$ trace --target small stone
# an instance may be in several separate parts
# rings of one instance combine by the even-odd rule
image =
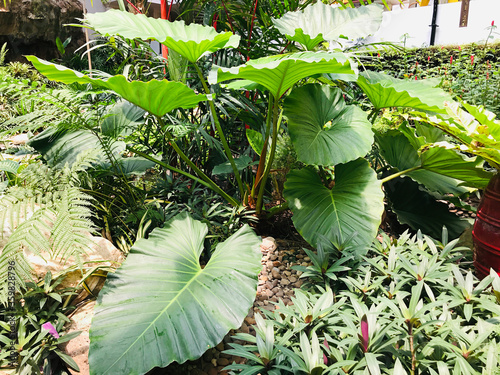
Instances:
[[[307,256],[306,255],[303,259],[304,261],[309,262],[310,262],[311,259]]]
[[[210,368],[208,372],[208,375],[217,375],[218,373],[217,369],[214,365],[214,367]]]
[[[280,272],[278,268],[274,267],[274,269],[273,267],[271,273],[274,278],[279,279],[281,278],[281,276]]]
[[[211,363],[215,368],[217,365],[217,360],[214,358],[212,358]]]
[[[291,274],[292,273],[288,270],[287,270],[283,272],[286,276],[290,276]]]
[[[247,324],[246,323],[242,323],[242,324],[239,330],[242,333],[247,333],[248,335],[249,331],[249,328]]]
[[[229,360],[226,358],[222,358],[222,357],[217,360],[217,364],[220,366],[225,366],[229,365]]]
[[[265,285],[267,289],[271,289],[276,285],[273,285],[274,281],[278,281],[277,280],[273,280],[273,282],[269,281],[267,281]]]
[[[216,346],[217,351],[218,350],[219,351],[223,351],[224,349],[224,343],[222,342],[220,343]]]
[[[304,256],[303,254],[297,254],[296,257],[297,259],[301,259],[305,257]]]
[[[275,295],[275,296],[280,298],[283,297],[284,293],[283,290],[279,290]]]
[[[254,318],[253,317],[249,317],[247,316],[244,320],[244,322],[248,325],[254,325],[256,322]]]
[[[274,261],[273,263],[272,261],[272,266],[277,267],[279,267],[281,263],[280,261]]]
[[[310,265],[306,262],[302,262],[301,265],[302,266],[306,267]]]
[[[283,265],[278,268],[280,271],[285,271],[286,269],[287,268]]]
[[[260,278],[260,280],[265,282],[266,281],[268,280],[268,276],[264,275],[263,274]]]
[[[297,279],[295,276],[291,276],[287,279],[289,279],[290,283],[294,283],[298,280]]]
[[[282,279],[281,281],[281,285],[286,286],[290,284],[290,281],[287,279]]]

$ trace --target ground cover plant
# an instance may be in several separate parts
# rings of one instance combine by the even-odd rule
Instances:
[[[429,80],[410,81],[371,71],[359,72],[358,61],[363,47],[343,48],[343,39],[356,39],[377,31],[383,10],[378,6],[340,9],[317,3],[294,12],[279,12],[280,19],[273,19],[274,34],[286,51],[270,48],[254,58],[241,45],[239,35],[194,23],[170,22],[116,10],[86,16],[85,25],[112,39],[117,35],[129,49],[143,49],[143,40],[155,39],[170,49],[163,77],[157,63],[118,67],[115,74],[84,73],[31,56],[27,59],[48,79],[67,85],[27,93],[32,101],[40,91],[60,106],[49,119],[53,123],[28,143],[54,171],[68,171],[86,156],[91,161],[72,182],[79,195],[72,204],[91,202],[96,223],[104,236],[121,244],[129,259],[108,281],[99,297],[91,332],[90,373],[145,373],[152,368],[199,357],[207,348],[215,346],[231,328],[237,328],[252,302],[259,267],[258,240],[247,226],[240,228],[252,212],[261,221],[290,207],[296,229],[328,262],[330,251],[323,248],[325,240],[344,250],[350,246],[358,250],[352,257],[336,259],[332,269],[306,271],[320,281],[324,274],[336,280],[348,267],[349,261],[360,262],[377,233],[386,200],[401,222],[438,237],[444,224],[455,239],[469,223],[451,214],[443,200],[466,206],[461,199],[477,188],[484,188],[494,172],[483,167],[485,153],[473,157],[440,142],[450,138],[439,122],[456,123],[449,113],[451,97]],[[307,361],[284,349],[306,374],[323,370],[316,333],[308,331],[295,337],[308,355]],[[424,282],[407,288],[407,278],[394,285],[402,288],[401,303],[414,310],[419,303],[408,297],[414,287],[415,300],[429,291]],[[406,347],[410,325],[400,345],[412,358],[398,358],[399,368],[417,371],[417,350]],[[371,271],[359,266],[358,275],[350,274],[345,283],[351,292],[370,281]],[[297,159],[277,172],[280,147],[293,150]],[[5,266],[13,259],[22,262],[22,255],[13,245],[0,258]],[[362,357],[371,371],[377,371],[377,354]],[[28,83],[8,80],[5,92],[21,96],[12,86]],[[264,347],[268,361],[281,355],[268,344]],[[334,298],[327,285],[319,307]],[[68,103],[58,94],[61,87],[76,99]],[[485,126],[485,138],[498,136],[493,126]],[[258,330],[270,335],[270,324],[259,321]],[[22,115],[37,119],[35,104]],[[391,108],[394,121],[384,122],[385,108]],[[435,368],[457,364],[447,357]],[[272,197],[283,197],[287,202],[275,206]],[[237,300],[233,305],[220,296],[229,294]],[[138,305],[147,306],[147,313],[137,315]],[[140,361],[128,354],[149,354]],[[283,186],[272,178],[282,172]],[[391,368],[391,358],[384,358],[386,368]],[[384,302],[390,310],[401,307]],[[306,296],[298,293],[296,305]],[[358,325],[363,316],[350,319]],[[204,321],[205,331],[200,331],[199,322]],[[360,273],[370,276],[356,280]],[[257,347],[264,345],[257,336]]]
[[[234,337],[249,344],[230,344],[234,348],[225,352],[248,359],[245,364],[227,366],[231,374],[399,374],[499,374],[500,316],[499,294],[500,278],[495,272],[481,281],[472,274],[469,249],[457,246],[457,239],[448,243],[446,232],[440,242],[419,234],[413,236],[406,232],[396,239],[384,235],[367,251],[354,246],[340,249],[333,243],[323,242],[316,252],[307,251],[313,263],[310,267],[300,267],[309,286],[308,290],[296,290],[291,307],[277,302],[275,311],[262,310],[266,319],[256,316],[256,336],[241,333]]]

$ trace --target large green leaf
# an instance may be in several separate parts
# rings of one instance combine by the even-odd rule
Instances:
[[[89,13],[86,16],[86,24],[87,24],[101,34],[106,36],[119,35],[129,39],[138,38],[148,40],[153,39],[165,45],[169,48],[177,52],[191,62],[196,62],[203,54],[214,52],[222,48],[234,47],[238,47],[240,37],[229,32],[218,33],[213,27],[205,26],[199,24],[193,23],[189,25],[185,25],[184,21],[176,21],[172,22],[165,20],[148,17],[142,14],[134,14],[117,10],[108,10],[107,12]]]
[[[106,154],[102,147],[97,136],[88,130],[63,130],[59,131],[53,128],[50,127],[30,140],[29,145],[40,153],[50,166],[58,168],[62,168],[67,164],[71,167],[81,153],[94,151],[97,157],[97,162],[101,164],[108,161]],[[111,154],[116,156],[125,150],[125,143],[121,141],[113,141],[110,145]]]
[[[92,78],[79,72],[60,65],[51,63],[33,56],[25,57],[34,65],[37,70],[48,78],[52,80],[68,84],[75,83],[86,84],[90,83],[99,87],[103,87],[114,91],[125,99],[147,111],[157,116],[162,116],[168,112],[176,108],[190,108],[194,107],[201,101],[206,100],[206,95],[199,95],[182,83],[163,80],[152,80],[148,82],[136,81],[129,81],[122,75],[118,75],[107,78]]]
[[[208,227],[184,213],[177,216],[162,228],[153,230],[148,239],[141,239],[136,242],[123,265],[113,274],[108,275],[106,283],[99,296],[90,332],[90,352],[89,359],[91,374],[144,374],[154,367],[163,367],[174,361],[181,362],[198,358],[208,349],[218,344],[229,330],[239,327],[254,300],[257,286],[257,275],[261,268],[260,260],[259,239],[247,225],[224,242],[218,245],[207,265],[203,269],[199,261]]]
[[[429,80],[410,81],[395,78],[383,73],[367,71],[360,74],[358,78],[358,84],[368,97],[376,109],[391,107],[408,107],[420,110],[442,113],[446,113],[444,102],[451,100],[450,96],[442,90],[436,87],[436,82]]]
[[[392,204],[392,208],[400,222],[435,238],[441,238],[443,225],[447,227],[451,238],[457,238],[470,224],[467,220],[461,219],[455,215],[449,212],[448,205],[435,200],[435,198],[426,192],[421,190],[416,182],[407,177],[392,180],[384,184],[384,188]]]
[[[343,52],[298,52],[296,53],[271,56],[249,61],[245,64],[231,68],[224,68],[215,66],[209,75],[209,83],[214,84],[223,81],[237,78],[249,80],[257,83],[263,86],[272,93],[275,98],[279,98],[298,81],[309,76],[322,73],[336,73],[339,79],[345,76],[348,79],[357,75],[357,65],[352,61]]]
[[[425,121],[451,135],[461,143],[454,146],[455,149],[475,155],[479,156],[488,161],[491,165],[500,170],[500,121],[495,120],[495,115],[481,107],[473,106],[464,103],[465,111],[455,102],[447,102],[445,105],[447,111],[446,115],[437,114],[432,116],[420,113],[418,119]],[[443,147],[451,148],[450,144],[442,144]]]
[[[406,136],[399,131],[394,130],[378,135],[376,137],[381,154],[390,165],[402,171],[417,167],[421,168],[405,173],[431,191],[447,194],[461,195],[471,190],[461,185],[479,188],[484,188],[488,183],[492,175],[482,169],[482,160],[477,158],[470,158],[453,150],[426,145],[422,137],[418,137],[412,132]],[[406,138],[412,135],[415,146]],[[415,147],[423,148],[418,152]]]
[[[403,171],[417,167],[422,167],[421,159],[417,151],[404,134],[396,130],[393,130],[376,136],[377,143],[381,154],[388,163],[399,171]],[[468,189],[460,186],[461,181],[455,179],[450,177],[444,176],[422,169],[418,169],[406,173],[406,175],[423,185],[429,190],[443,194],[448,194],[461,195],[469,191]],[[418,139],[415,139],[417,146],[419,145]]]
[[[494,174],[486,171],[482,167],[483,163],[481,159],[476,157],[470,158],[454,150],[441,147],[432,147],[421,153],[421,158],[422,166],[425,170],[437,173],[442,175],[451,177],[465,182],[466,185],[484,189],[487,185]]]
[[[341,164],[335,167],[335,186],[331,190],[324,186],[318,174],[311,168],[306,168],[299,170],[292,170],[287,176],[287,180],[285,184],[284,195],[293,213],[293,222],[298,231],[311,245],[316,246],[322,235],[333,240],[336,235],[340,236],[339,240],[343,242],[354,234],[353,243],[363,246],[369,246],[376,234],[384,207],[383,201],[384,195],[381,189],[380,183],[377,179],[375,173],[364,159],[358,159],[346,164]]]
[[[340,89],[315,84],[311,84],[295,89],[286,99],[284,105],[284,114],[288,119],[288,130],[299,160],[307,164],[320,165],[334,165],[347,162],[365,156],[369,151],[373,142],[373,133],[371,129],[371,124],[367,119],[365,112],[356,106],[346,106]]]
[[[103,135],[113,138],[117,138],[120,136],[127,136],[137,129],[137,128],[143,121],[145,111],[141,108],[126,101],[120,101],[109,109],[101,124],[101,131]]]
[[[356,8],[348,8],[344,9],[332,7],[321,2],[309,6],[302,10],[287,13],[279,19],[273,19],[273,23],[281,33],[285,34],[288,39],[302,44],[306,49],[311,50],[318,44],[325,40],[336,40],[341,36],[351,39],[362,38],[374,33],[378,30],[382,21],[383,7],[376,5],[372,5]]]

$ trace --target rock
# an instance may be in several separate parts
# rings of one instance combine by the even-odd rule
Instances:
[[[287,279],[291,282],[289,283],[294,283],[298,280],[297,279],[295,276],[291,276]]]
[[[224,343],[222,342],[220,343],[216,346],[217,351],[218,350],[219,351],[223,351],[224,349]]]
[[[290,281],[287,279],[282,279],[281,281],[281,285],[284,286],[286,286],[290,284]]]
[[[272,276],[277,279],[281,279],[281,275],[279,269],[275,267],[273,267],[271,272]]]
[[[57,36],[64,42],[69,36],[73,39],[67,48],[67,54],[71,53],[85,42],[84,34],[81,28],[64,26],[67,24],[76,23],[77,18],[83,18],[82,2],[78,0],[12,0],[6,2],[8,9],[0,11],[0,46],[6,41],[9,52],[6,57],[9,61],[18,60],[24,55],[34,55],[49,60],[60,57],[55,43]]]
[[[28,134],[24,133],[20,134],[10,137],[9,140],[13,145],[23,145],[27,143],[28,139]]]
[[[79,367],[80,371],[79,373],[70,369],[71,374],[76,375],[89,374],[89,369],[88,356],[90,340],[89,339],[89,332],[92,316],[93,318],[93,310],[96,303],[94,300],[77,308],[71,317],[70,322],[67,327],[67,334],[76,331],[82,331],[80,335],[73,339],[65,343],[61,344],[61,348],[76,362]]]
[[[93,236],[87,233],[89,240],[89,248],[80,257],[86,268],[98,266],[107,267],[115,267],[123,261],[123,253],[105,238]],[[53,274],[61,272],[72,266],[77,265],[77,261],[73,256],[63,261],[59,259],[50,259],[50,255],[42,251],[39,255],[33,253],[27,249],[23,249],[24,253],[26,259],[32,268],[32,276],[36,279],[43,279],[49,270]],[[76,269],[77,270],[67,273],[64,281],[60,284],[59,288],[77,287],[83,276],[80,270]],[[105,279],[99,276],[92,276],[86,279],[87,286],[95,295],[101,289],[104,283]],[[82,289],[79,295],[71,303],[76,304],[89,295],[86,290]]]
[[[272,252],[276,250],[276,242],[274,238],[270,237],[265,237],[267,238],[264,238],[261,244],[261,250],[263,251]]]
[[[224,367],[230,364],[229,360],[226,358],[222,358],[222,357],[217,360],[217,364],[220,366],[224,366]]]

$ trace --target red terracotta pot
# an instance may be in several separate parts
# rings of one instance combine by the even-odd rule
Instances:
[[[481,279],[490,274],[490,268],[493,268],[500,276],[500,173],[497,173],[490,181],[485,191],[477,211],[477,216],[474,225],[472,233],[474,244],[474,264],[476,271],[476,275]]]

